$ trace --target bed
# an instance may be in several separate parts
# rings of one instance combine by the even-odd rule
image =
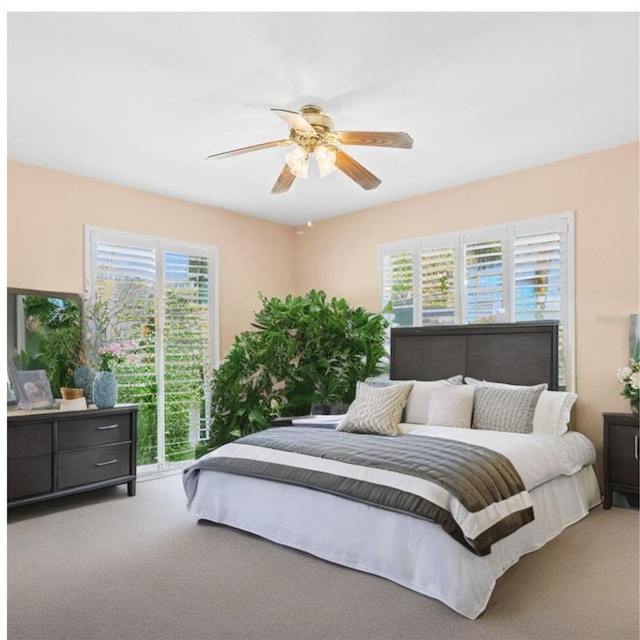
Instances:
[[[589,439],[567,426],[576,394],[558,390],[558,324],[553,322],[399,328],[391,331],[390,381],[359,383],[357,397],[337,428],[324,420],[273,428],[212,451],[185,470],[183,477],[189,513],[196,519],[215,522],[246,531],[338,564],[383,577],[441,602],[467,618],[475,619],[486,609],[497,579],[523,555],[538,549],[584,516],[601,501],[594,469],[595,450]]]

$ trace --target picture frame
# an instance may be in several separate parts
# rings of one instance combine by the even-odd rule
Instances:
[[[17,378],[17,371],[12,361],[8,358],[7,365],[7,377],[6,382],[7,404],[7,408],[9,409],[17,407],[18,403],[17,388],[18,383]]]
[[[23,409],[30,410],[56,408],[53,396],[45,370],[17,370],[17,396],[19,409]]]

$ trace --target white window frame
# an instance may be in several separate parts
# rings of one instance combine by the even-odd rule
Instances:
[[[84,225],[84,274],[86,299],[91,300],[95,295],[94,271],[92,266],[96,264],[96,245],[99,242],[127,244],[156,249],[158,284],[160,289],[164,291],[164,252],[183,252],[208,258],[213,271],[208,292],[209,304],[213,307],[212,320],[209,329],[209,340],[213,347],[211,351],[212,367],[218,369],[220,361],[219,301],[219,283],[218,250],[216,246],[179,241],[163,237]],[[164,361],[162,351],[163,340],[159,340],[156,362],[156,372],[159,398],[164,398]],[[174,465],[165,462],[165,436],[164,429],[158,429],[158,465],[145,465],[145,470],[163,469]],[[163,317],[163,296],[155,296],[156,318]],[[158,402],[158,424],[164,426],[164,402]],[[163,323],[157,323],[158,336],[163,330]]]
[[[503,240],[503,289],[505,318],[498,321],[513,322],[515,315],[515,299],[513,288],[513,265],[514,261],[513,238],[519,236],[556,231],[562,233],[566,242],[563,263],[566,270],[561,305],[560,321],[564,329],[565,382],[567,391],[575,390],[575,215],[575,211],[567,211],[558,214],[441,234],[380,244],[378,248],[378,267],[380,291],[384,291],[384,260],[386,256],[402,252],[413,252],[414,268],[413,280],[414,288],[413,326],[422,326],[422,298],[421,294],[420,261],[421,252],[426,249],[435,249],[451,246],[455,252],[455,291],[456,317],[460,319],[459,324],[467,324],[466,293],[464,278],[464,247],[469,243],[500,238]],[[381,308],[387,302],[381,298]]]

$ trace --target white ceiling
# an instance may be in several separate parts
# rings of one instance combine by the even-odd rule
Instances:
[[[7,140],[8,158],[292,225],[315,221],[637,140],[639,136],[639,88],[638,13],[430,13],[250,13],[58,13],[8,13]],[[342,173],[296,181],[288,193],[273,195],[269,192],[284,163],[285,149],[275,148],[224,159],[204,160],[209,154],[288,137],[287,125],[269,111],[270,107],[297,109],[308,103],[320,104],[332,117],[338,130],[407,131],[414,139],[413,150],[355,147],[344,149],[383,181],[377,189],[366,192]]]

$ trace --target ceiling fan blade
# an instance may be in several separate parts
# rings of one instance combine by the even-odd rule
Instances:
[[[347,145],[359,145],[398,148],[411,149],[413,145],[413,140],[406,132],[380,132],[358,131],[340,131],[335,133],[341,143]]]
[[[271,111],[286,122],[290,129],[294,129],[302,131],[315,132],[315,130],[311,124],[298,112],[289,110],[272,108]]]
[[[335,166],[353,180],[366,190],[370,190],[375,188],[381,184],[381,180],[378,178],[350,156],[339,148],[332,147],[335,151],[336,155]]]
[[[261,144],[240,148],[225,152],[210,155],[205,159],[216,158],[230,157],[232,156],[279,146],[285,146],[293,143],[288,139],[286,140],[281,140],[263,143]]]
[[[274,185],[271,192],[273,194],[283,193],[289,190],[295,179],[294,175],[286,164],[285,165]]]

